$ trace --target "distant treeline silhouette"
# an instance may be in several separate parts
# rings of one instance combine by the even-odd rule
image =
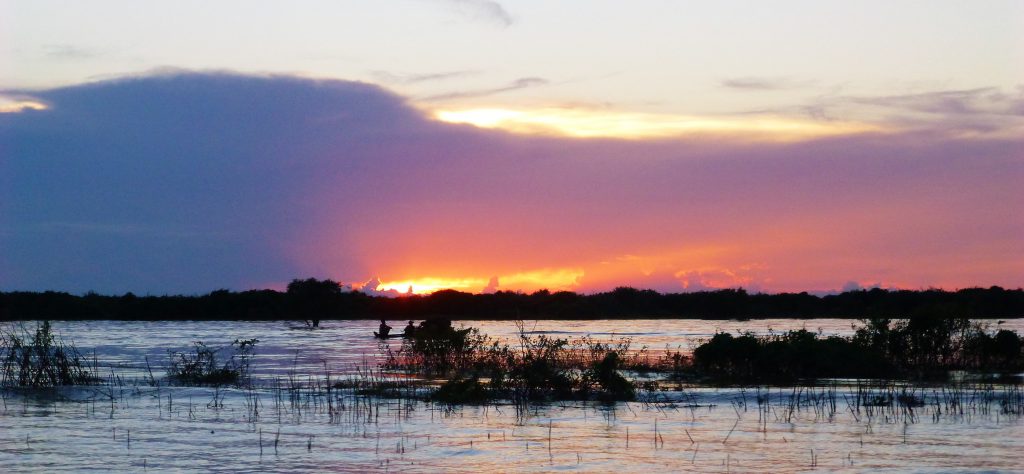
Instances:
[[[343,291],[341,285],[331,280],[292,280],[285,292],[270,290],[233,291],[221,290],[198,296],[138,296],[129,293],[117,297],[90,293],[81,296],[60,292],[0,292],[0,320],[65,319],[185,320],[360,319],[364,318],[409,319],[445,318],[454,319],[591,319],[614,318],[697,318],[712,319],[807,318],[830,317],[855,319],[873,317],[904,318],[926,316],[938,317],[1013,318],[1024,317],[1024,290],[993,287],[956,290],[860,290],[821,296],[805,293],[751,294],[742,289],[729,289],[688,293],[667,293],[623,287],[607,292],[591,294],[543,290],[531,293],[501,291],[489,294],[474,294],[445,289],[428,295],[393,297],[373,296],[356,291]]]

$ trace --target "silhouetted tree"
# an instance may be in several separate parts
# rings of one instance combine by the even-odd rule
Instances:
[[[947,291],[931,289],[920,291],[875,289],[851,291],[836,295],[816,296],[805,293],[749,294],[741,289],[662,294],[654,291],[622,287],[613,291],[586,295],[566,291],[552,292],[544,290],[528,293],[501,291],[490,294],[473,294],[449,290],[426,295],[411,295],[395,298],[372,296],[356,291],[343,291],[339,283],[329,280],[306,279],[292,281],[285,292],[262,290],[235,292],[221,289],[201,296],[139,296],[131,294],[107,296],[91,292],[81,296],[60,292],[0,292],[0,319],[132,319],[141,320],[226,319],[245,320],[351,318],[421,319],[440,318],[534,319],[541,318],[572,319],[657,317],[718,319],[787,317],[792,318],[835,317],[855,319],[874,318],[890,319],[1011,318],[1024,317],[1024,290],[995,287]]]
[[[309,322],[315,327],[319,325],[319,320],[328,317],[334,317],[338,315],[340,305],[341,285],[333,280],[319,280],[311,278],[304,280],[294,279],[287,287],[287,293],[289,308],[300,318]]]

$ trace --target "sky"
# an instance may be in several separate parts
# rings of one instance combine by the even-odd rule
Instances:
[[[330,278],[371,293],[551,289],[594,293],[623,285],[675,292],[742,287],[752,291],[835,291],[878,286],[888,288],[1024,287],[1024,47],[1024,3],[1013,1],[781,1],[777,2],[404,0],[307,2],[0,1],[0,289],[195,294],[217,289],[282,288],[293,278]]]

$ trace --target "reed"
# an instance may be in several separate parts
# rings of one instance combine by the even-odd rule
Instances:
[[[251,382],[249,374],[251,361],[258,339],[243,340],[237,339],[226,348],[212,348],[200,341],[195,342],[192,351],[169,351],[168,377],[176,383],[186,385],[237,385]],[[223,363],[218,362],[220,354],[225,352],[231,353]]]
[[[21,326],[0,331],[0,388],[48,388],[72,385],[87,385],[96,384],[98,380],[93,373],[87,369],[84,359],[74,345],[53,334],[50,321],[42,321],[32,332]]]

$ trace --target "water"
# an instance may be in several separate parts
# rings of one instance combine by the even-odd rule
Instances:
[[[335,381],[376,364],[384,346],[369,336],[377,321],[325,321],[322,330],[307,330],[293,322],[89,322],[55,322],[55,330],[101,366],[101,375],[114,377],[115,384],[63,390],[54,394],[6,394],[0,407],[0,465],[5,472],[40,471],[54,472],[171,470],[190,471],[358,472],[369,471],[437,472],[542,471],[624,472],[677,471],[714,472],[834,470],[863,471],[1024,471],[1024,421],[1000,410],[997,404],[971,405],[960,414],[930,403],[944,397],[941,385],[918,391],[930,405],[916,408],[911,418],[898,412],[869,414],[846,407],[853,388],[841,385],[834,389],[838,408],[830,414],[809,404],[789,415],[786,410],[793,388],[770,388],[767,412],[758,409],[756,389],[689,387],[657,394],[657,402],[604,404],[575,402],[534,406],[525,414],[510,405],[449,407],[422,402],[342,395],[334,397],[330,407],[323,397],[300,396],[291,400],[273,384],[314,383],[329,371]],[[645,345],[653,352],[669,349],[687,351],[717,331],[749,330],[758,333],[804,328],[826,334],[852,334],[849,319],[706,321],[700,320],[556,321],[526,322],[526,331],[558,337],[631,338],[634,349]],[[260,339],[252,367],[257,391],[150,386],[145,381],[150,371],[162,378],[169,350],[188,350],[194,340],[217,346],[253,337]],[[514,338],[519,331],[512,322],[461,321],[498,338]],[[1024,320],[1010,320],[998,327],[1024,332]],[[398,331],[405,324],[392,322]]]

